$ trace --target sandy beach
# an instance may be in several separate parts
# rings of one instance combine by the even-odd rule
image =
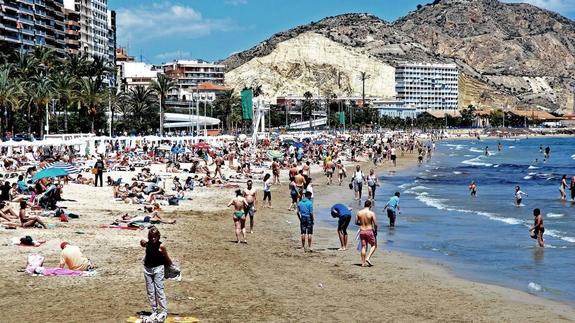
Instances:
[[[225,322],[327,321],[348,322],[389,321],[468,321],[511,322],[566,321],[575,320],[575,311],[570,306],[536,297],[523,292],[464,280],[454,276],[444,267],[380,247],[374,258],[374,268],[359,267],[359,253],[352,248],[345,252],[336,251],[339,243],[334,229],[316,227],[313,253],[304,253],[300,246],[296,214],[287,211],[288,193],[286,185],[273,186],[274,209],[258,208],[254,233],[248,236],[248,245],[235,245],[231,211],[224,206],[233,196],[233,190],[201,188],[193,192],[193,200],[176,207],[166,207],[166,217],[177,219],[177,224],[159,226],[171,255],[182,266],[183,278],[181,282],[166,281],[170,315],[191,315],[202,321]],[[111,200],[111,188],[69,184],[65,189],[65,198],[73,200],[62,204],[81,215],[80,219],[67,223],[56,222],[56,229],[0,230],[0,239],[7,242],[12,237],[28,234],[49,242],[37,248],[16,247],[5,243],[0,249],[3,261],[0,266],[2,296],[6,318],[12,322],[125,322],[128,317],[148,308],[141,262],[144,252],[137,242],[146,236],[146,230],[134,231],[99,228],[103,224],[109,224],[122,213],[135,211],[138,207]],[[98,266],[97,275],[93,277],[32,277],[23,272],[28,253],[40,253],[46,257],[46,265],[58,266],[60,241],[67,241],[80,247]],[[350,191],[325,185],[323,176],[316,176],[316,209],[329,207]],[[414,158],[400,158],[398,170],[413,164]],[[390,170],[387,163],[378,172]]]

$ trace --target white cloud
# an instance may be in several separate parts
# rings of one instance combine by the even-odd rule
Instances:
[[[166,61],[170,61],[176,59],[183,59],[190,58],[192,54],[188,51],[176,50],[178,51],[167,52],[161,53],[156,55],[155,57],[165,62]]]
[[[213,19],[204,17],[200,12],[191,7],[183,5],[174,5],[167,2],[159,2],[157,3],[146,3],[140,7],[119,9],[117,13],[118,38],[120,42],[131,42],[131,43],[161,39],[167,37],[176,38],[181,41],[208,35],[215,31],[226,31],[233,28],[230,19]]]
[[[527,3],[542,8],[557,12],[561,14],[566,15],[571,13],[575,13],[575,0],[503,0],[504,2],[515,3]]]
[[[240,5],[244,5],[248,3],[248,0],[227,0],[223,2],[226,4],[236,6]]]

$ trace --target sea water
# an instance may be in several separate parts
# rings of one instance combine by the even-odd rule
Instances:
[[[380,174],[382,186],[377,192],[375,209],[380,225],[380,247],[391,251],[395,250],[430,258],[447,265],[457,274],[466,278],[515,288],[534,294],[575,304],[575,203],[560,200],[559,186],[562,175],[568,175],[568,185],[571,177],[575,174],[575,140],[571,138],[530,138],[526,139],[478,140],[443,142],[438,143],[432,159],[422,165],[401,173],[387,172]],[[386,229],[387,219],[382,210],[387,200],[396,191],[401,192],[401,214],[398,218],[395,230]],[[528,230],[533,223],[533,208],[540,208],[544,217],[546,249],[536,247],[536,241],[530,238]],[[515,206],[514,191],[516,185],[520,185],[523,192],[527,193],[520,207]],[[468,187],[472,180],[477,183],[477,196],[471,198]],[[539,145],[551,148],[550,158],[545,161]],[[503,147],[501,151],[497,150],[498,141]],[[322,218],[328,221],[324,210]],[[489,156],[484,155],[488,146]]]

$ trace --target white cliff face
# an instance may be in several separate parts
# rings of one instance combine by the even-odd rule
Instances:
[[[360,72],[366,72],[369,77],[365,82],[365,96],[388,98],[395,96],[395,69],[360,52],[342,45],[314,32],[306,32],[296,37],[280,43],[270,54],[262,57],[257,57],[238,67],[226,73],[225,78],[226,85],[237,90],[250,86],[261,85],[265,98],[274,102],[276,97],[290,95],[303,95],[307,90],[315,96],[324,96],[330,92],[339,96],[362,96],[362,82],[360,78]]]

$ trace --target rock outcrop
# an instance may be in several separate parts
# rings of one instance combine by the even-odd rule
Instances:
[[[471,104],[482,106],[539,106],[565,112],[573,110],[573,92],[575,88],[575,23],[560,15],[526,4],[508,4],[493,0],[438,0],[426,5],[391,24],[369,14],[350,14],[326,18],[320,21],[279,33],[249,50],[233,55],[223,62],[229,67],[225,82],[236,89],[256,84],[261,84],[268,98],[289,94],[302,95],[305,91],[343,95],[358,95],[361,91],[359,72],[366,72],[372,76],[366,83],[366,95],[388,97],[395,83],[386,83],[395,66],[403,62],[457,63],[460,68],[460,106]]]

